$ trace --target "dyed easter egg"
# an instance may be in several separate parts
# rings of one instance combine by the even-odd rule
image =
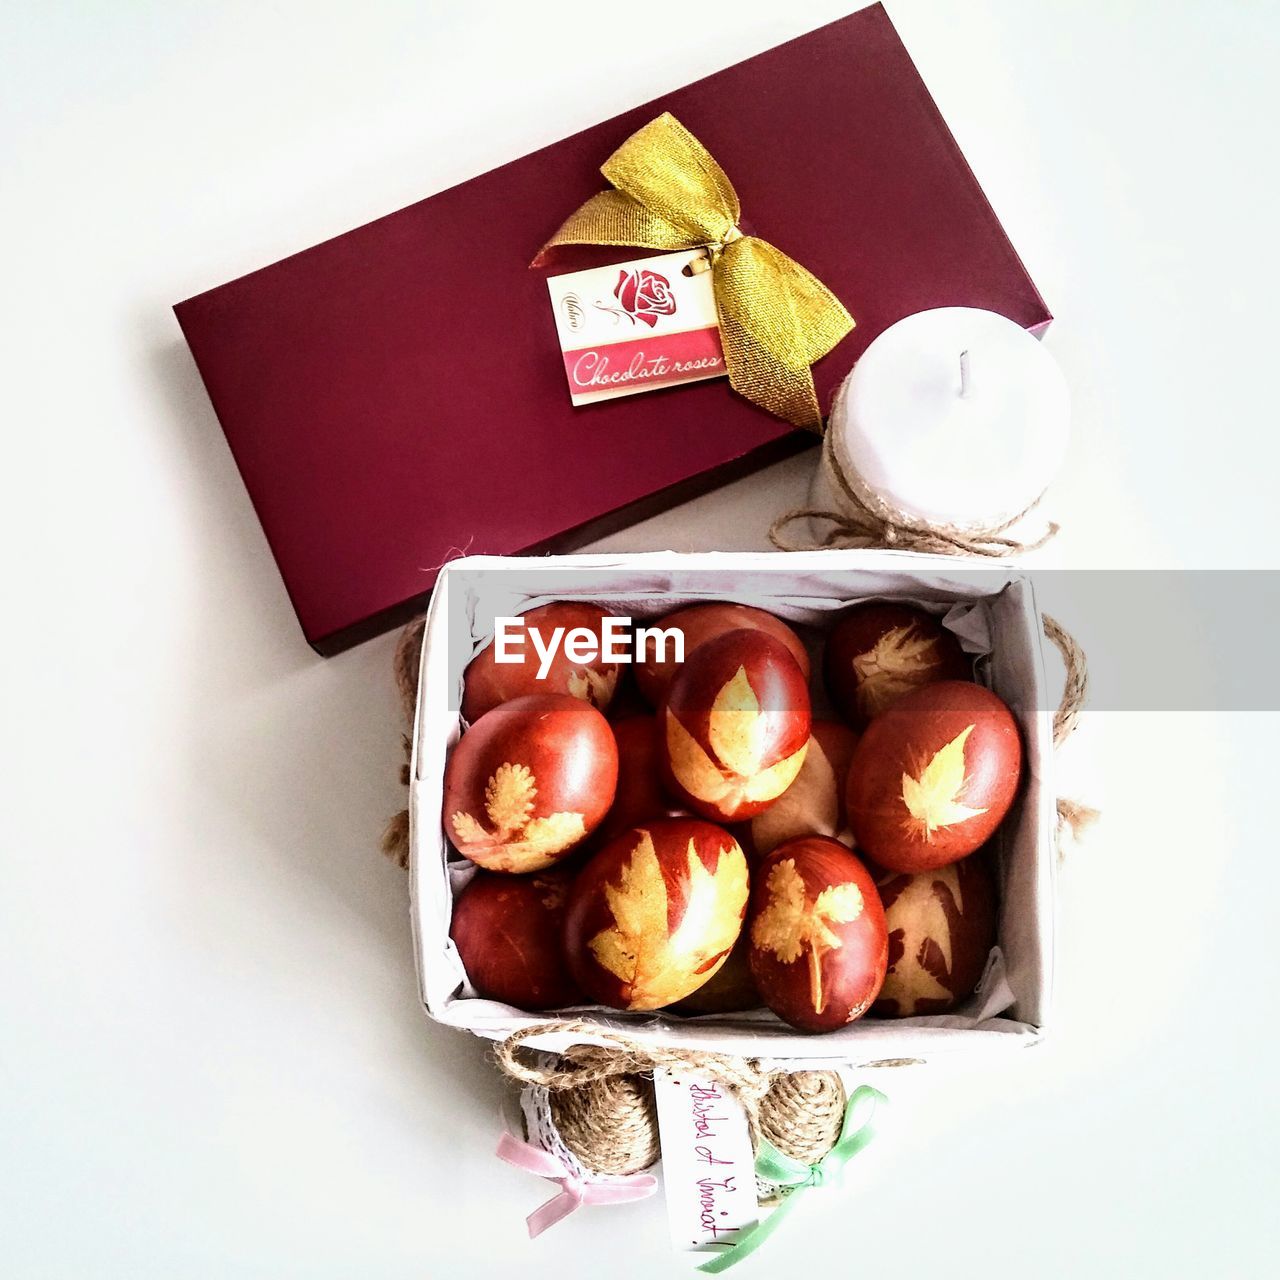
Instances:
[[[934,870],[914,874],[882,872],[876,881],[886,913],[889,943],[889,968],[873,1012],[878,1015],[902,1017],[944,1013],[974,992],[996,939],[997,905],[994,878],[981,852]]]
[[[772,805],[750,821],[749,848],[744,847],[750,856],[762,856],[787,840],[808,834],[833,836],[852,846],[852,837],[848,830],[845,795],[848,770],[857,741],[857,734],[845,725],[834,721],[813,721],[806,757],[795,780]]]
[[[805,836],[780,845],[755,868],[748,920],[751,971],[765,1004],[781,1018],[805,1033],[835,1030],[862,1016],[874,1002],[886,974],[888,941],[884,910],[869,871],[846,847],[830,837]]]
[[[577,1002],[580,998],[563,958],[562,935],[565,901],[571,877],[564,869],[555,868],[528,876],[501,875],[483,871],[476,872],[454,903],[450,933],[471,983],[481,997],[528,1010],[554,1009]]]
[[[569,894],[564,929],[565,952],[572,977],[593,1001],[620,1009],[653,1010],[679,1001],[701,986],[722,965],[740,935],[748,894],[748,874],[744,855],[733,837],[721,828],[694,818],[663,818],[622,833],[592,857],[578,875]]]
[[[990,837],[1013,803],[1020,777],[1022,750],[1017,724],[1007,706],[990,690],[972,683],[949,681],[928,685],[905,696],[871,722],[854,751],[847,782],[847,810],[857,846],[882,868],[911,873],[942,867],[973,852]]]
[[[618,765],[616,742],[605,718],[587,702],[562,694],[534,694],[503,703],[477,720],[455,746],[445,770],[443,820],[447,833],[459,852],[476,864],[494,871],[521,873],[540,870],[565,857],[599,825],[613,801]]]
[[[613,804],[594,837],[594,844],[602,845],[626,829],[659,817],[676,816],[686,812],[669,797],[661,783],[661,739],[657,721],[652,715],[630,717],[613,723],[612,727],[618,751],[618,779]]]
[[[862,727],[904,695],[939,680],[969,679],[973,667],[953,633],[944,628],[938,618],[913,606],[874,602],[856,606],[843,615],[827,637],[824,658],[824,676],[829,695],[840,713],[855,727]]]
[[[493,708],[516,697],[532,694],[563,693],[583,700],[603,711],[609,707],[619,679],[620,665],[602,660],[604,619],[610,615],[596,606],[575,602],[553,602],[522,614],[524,629],[519,646],[511,646],[519,661],[498,663],[496,644],[492,642],[470,662],[464,674],[464,689],[461,713],[470,724]],[[538,675],[542,660],[528,631],[536,628],[544,646],[552,645],[557,629],[563,629],[543,678]],[[576,661],[566,645],[571,634],[578,631],[578,643],[596,655],[584,661]]]
[[[796,779],[805,758],[812,723],[806,678],[786,645],[760,630],[735,630],[700,645],[670,683],[659,717],[664,734],[663,777],[669,791],[695,812],[716,821],[735,822],[754,816],[778,799]]]
[[[689,606],[675,611],[649,626],[678,631],[684,636],[684,657],[686,662],[701,645],[730,631],[741,629],[757,630],[769,635],[787,647],[807,682],[810,670],[810,662],[807,650],[797,634],[787,624],[768,612],[751,606],[729,603],[710,603]],[[661,701],[681,664],[675,661],[672,644],[669,640],[661,654],[656,641],[650,640],[636,653],[635,682],[642,693],[655,708]]]

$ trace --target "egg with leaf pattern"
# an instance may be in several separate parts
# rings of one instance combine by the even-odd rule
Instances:
[[[982,852],[940,868],[915,874],[882,871],[877,878],[889,933],[889,963],[886,978],[873,1011],[877,1015],[903,1017],[945,1013],[973,993],[996,941],[997,907],[995,880]]]
[[[652,1010],[677,1002],[699,988],[721,967],[739,937],[748,897],[748,873],[744,855],[730,833],[712,824],[692,818],[664,818],[621,833],[588,861],[570,890],[565,917],[565,953],[572,977],[593,1001],[620,1009]]]
[[[833,703],[849,723],[860,728],[905,695],[925,685],[942,680],[969,678],[972,661],[965,655],[955,634],[943,627],[938,617],[912,606],[883,602],[870,602],[856,606],[844,614],[828,634],[823,659],[824,680]]]
[[[805,1033],[841,1028],[865,1014],[880,991],[888,960],[888,938],[884,911],[870,872],[848,848],[830,837],[805,836],[780,845],[755,868],[748,923],[750,969],[765,1004],[781,1018]]]
[[[464,733],[450,756],[445,770],[443,820],[449,838],[461,854],[488,870],[515,873],[538,871],[568,856],[602,821],[614,798],[618,765],[617,747],[607,720],[587,702],[562,694],[535,694],[505,702],[484,715]]]
[[[672,680],[658,716],[663,736],[662,768],[668,791],[695,812],[714,821],[737,822],[761,812],[778,799],[796,779],[806,756],[811,726],[810,701],[805,677],[787,646],[775,638],[758,630],[735,630],[699,647]]]
[[[847,781],[847,810],[857,846],[878,865],[889,870],[915,873],[947,865],[971,853],[989,839],[1014,802],[1021,771],[1022,749],[1018,726],[1008,707],[989,689],[969,682],[945,681],[925,686],[899,700],[870,723],[855,749]]]

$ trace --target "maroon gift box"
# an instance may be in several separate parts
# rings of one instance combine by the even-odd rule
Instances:
[[[320,653],[332,653],[402,621],[424,604],[439,565],[452,554],[569,549],[815,443],[733,393],[721,379],[572,408],[543,274],[527,264],[565,217],[604,184],[598,167],[638,126],[669,110],[701,140],[729,175],[742,201],[744,226],[794,257],[828,285],[856,317],[856,330],[814,368],[822,408],[867,343],[896,319],[923,309],[956,304],[990,308],[1038,332],[1051,318],[883,10],[876,5],[311,249],[181,303],[174,308],[265,530],[307,639]],[[648,255],[649,249],[559,251],[554,271]]]

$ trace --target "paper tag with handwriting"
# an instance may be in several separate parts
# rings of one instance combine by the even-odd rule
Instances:
[[[756,1223],[759,1216],[753,1153],[745,1113],[733,1094],[722,1085],[691,1073],[654,1071],[664,1188],[673,1245],[677,1251],[716,1252],[735,1242],[743,1231]]]
[[[549,277],[548,284],[572,402],[581,405],[647,390],[726,375],[710,270],[685,275],[685,268],[695,262],[707,262],[703,249],[667,253],[631,262]]]

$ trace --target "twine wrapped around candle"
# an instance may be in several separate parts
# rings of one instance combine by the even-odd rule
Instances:
[[[772,522],[768,536],[775,547],[784,551],[803,551],[842,547],[880,547],[940,554],[1003,558],[1039,549],[1055,536],[1060,527],[1050,521],[1040,535],[1026,542],[1007,534],[1038,505],[1040,498],[1001,523],[991,526],[924,522],[896,508],[870,488],[842,445],[840,432],[829,427],[824,436],[819,468],[840,501],[838,510],[806,506],[790,509]],[[786,534],[787,527],[801,520],[827,522],[831,526],[823,537],[795,538]],[[837,418],[849,385],[847,379],[838,392],[831,417]]]

